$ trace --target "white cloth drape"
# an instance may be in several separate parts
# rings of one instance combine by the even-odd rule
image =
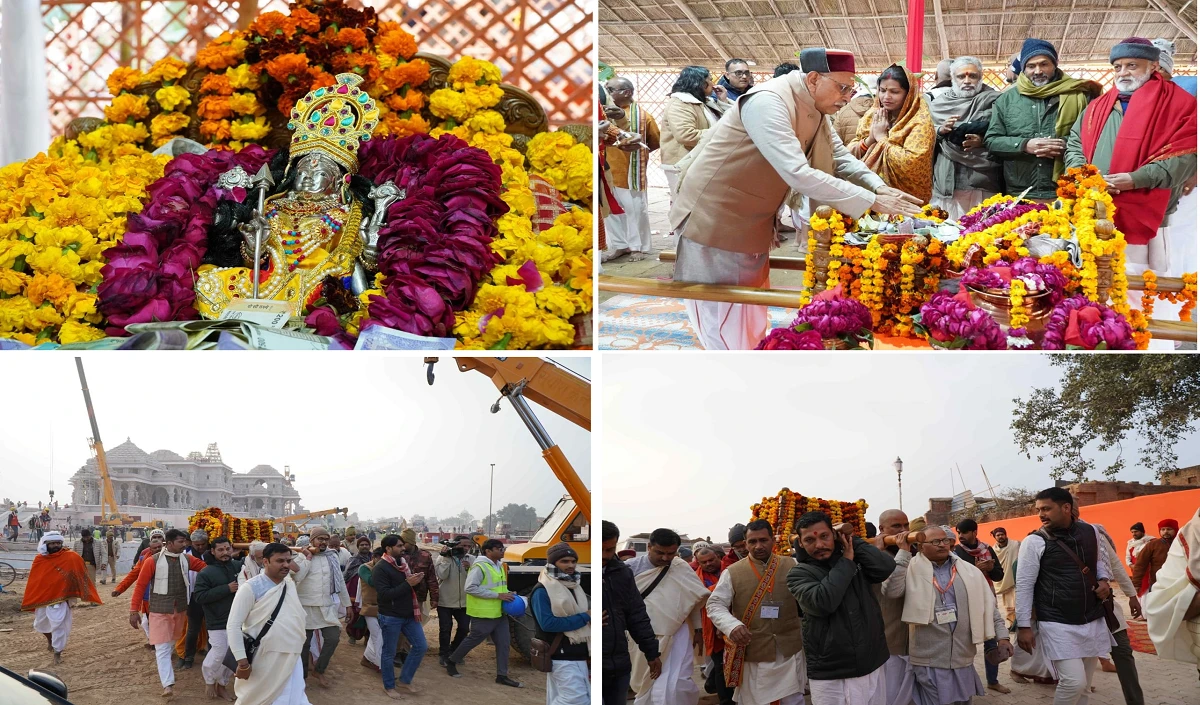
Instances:
[[[0,28],[0,83],[4,89],[0,93],[0,119],[5,128],[0,131],[0,166],[27,159],[46,149],[50,140],[50,133],[44,40],[46,36],[40,0],[0,0],[0,14],[3,18]]]

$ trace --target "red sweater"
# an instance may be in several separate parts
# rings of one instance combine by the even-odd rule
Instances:
[[[141,566],[132,598],[131,611],[144,611],[143,607],[146,600],[147,589],[155,575],[158,553],[145,557],[141,562]],[[207,565],[204,561],[190,554],[184,553],[179,557],[187,559],[189,569],[193,571],[203,570]]]

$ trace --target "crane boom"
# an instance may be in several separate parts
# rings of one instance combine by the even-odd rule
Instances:
[[[590,524],[590,493],[559,447],[549,436],[526,401],[531,400],[590,432],[591,390],[590,381],[551,361],[528,357],[511,358],[503,357],[454,357],[460,371],[477,371],[488,376],[503,396],[507,397],[542,449],[544,458]],[[435,357],[427,357],[424,362],[428,365],[427,380],[432,386],[434,379],[433,366],[439,359]]]
[[[125,519],[121,513],[115,500],[115,496],[108,470],[106,457],[83,367],[81,357],[75,357],[76,364],[92,432],[91,446],[96,455],[98,471],[101,480],[102,490],[100,511],[103,524],[108,523],[123,523]]]

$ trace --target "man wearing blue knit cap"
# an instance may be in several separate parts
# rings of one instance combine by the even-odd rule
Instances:
[[[1017,194],[1029,189],[1027,198],[1048,202],[1055,198],[1056,181],[1063,169],[1063,157],[1067,138],[1075,121],[1090,101],[1103,91],[1099,83],[1067,77],[1058,67],[1058,53],[1049,41],[1031,38],[1024,41],[1019,56],[1021,73],[1017,77],[1015,90],[1006,90],[995,102],[984,142],[992,157],[1002,163],[1006,193]]]

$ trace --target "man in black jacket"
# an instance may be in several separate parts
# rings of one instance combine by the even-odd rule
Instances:
[[[223,536],[213,539],[209,564],[197,574],[194,592],[194,601],[201,606],[208,636],[209,650],[202,664],[202,673],[205,681],[207,697],[233,700],[232,693],[227,693],[225,688],[232,673],[222,665],[228,645],[226,623],[238,586],[237,577],[242,565],[241,561],[232,559],[234,549],[229,539]]]
[[[889,657],[881,609],[870,588],[887,579],[896,567],[893,558],[860,538],[834,532],[831,519],[821,511],[806,512],[795,522],[800,535],[795,555],[798,563],[788,574],[788,588],[799,604],[803,620],[803,633],[812,705],[885,705],[886,686],[883,667]]]
[[[381,633],[380,666],[385,694],[394,699],[403,698],[397,691],[394,661],[399,636],[403,634],[409,642],[410,649],[399,676],[400,683],[411,694],[419,693],[420,689],[413,685],[413,679],[427,648],[420,611],[420,602],[415,590],[425,579],[425,574],[412,571],[405,558],[405,546],[398,535],[390,534],[381,539],[384,555],[372,571],[372,581],[377,594],[380,627]]]
[[[657,678],[661,671],[659,645],[631,571],[616,555],[616,547],[619,540],[619,529],[613,522],[602,521],[603,581],[602,606],[603,610],[602,631],[603,670],[602,685],[603,705],[625,705],[631,676],[632,667],[625,632],[629,632],[647,660],[653,677]]]

